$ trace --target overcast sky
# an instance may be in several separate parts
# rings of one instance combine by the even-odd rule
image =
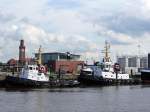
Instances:
[[[98,60],[101,56],[101,50],[103,49],[105,40],[109,41],[111,44],[111,53],[114,59],[114,55],[133,54],[138,54],[138,44],[142,45],[141,46],[141,53],[146,53],[150,52],[150,0],[0,0],[0,58],[2,61],[6,61],[11,58],[15,58],[18,59],[18,48],[20,39],[24,39],[26,46],[27,57],[33,57],[33,54],[41,44],[44,52],[51,52],[55,51],[62,52],[66,52],[68,51],[72,53],[82,54],[84,59],[93,59]]]

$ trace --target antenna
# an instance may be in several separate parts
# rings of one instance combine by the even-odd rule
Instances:
[[[141,45],[139,43],[137,47],[138,47],[138,54],[140,57],[141,53]]]

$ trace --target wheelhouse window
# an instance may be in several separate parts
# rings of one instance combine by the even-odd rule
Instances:
[[[92,74],[92,72],[90,71],[82,71],[83,74]]]
[[[29,70],[33,70],[33,68],[31,67],[29,67]]]

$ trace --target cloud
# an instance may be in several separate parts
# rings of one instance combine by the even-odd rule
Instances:
[[[109,1],[93,0],[95,1],[87,0],[64,0],[58,1],[50,0],[44,0],[40,1],[36,0],[14,0],[13,2],[9,0],[1,0],[0,9],[0,25],[3,27],[0,27],[0,43],[3,47],[1,55],[1,60],[6,60],[12,57],[17,57],[17,53],[14,52],[18,50],[19,40],[23,38],[25,40],[27,47],[27,53],[30,57],[41,44],[46,51],[57,51],[64,52],[69,51],[86,55],[90,57],[97,57],[101,48],[102,50],[106,39],[114,46],[113,52],[119,51],[122,52],[129,50],[125,48],[130,48],[137,49],[137,44],[142,41],[144,48],[148,53],[149,49],[148,44],[150,41],[148,37],[150,33],[150,24],[149,20],[150,16],[150,10],[149,6],[150,2],[147,0],[137,0],[133,1],[129,0],[113,0]],[[8,49],[13,49],[8,53]]]
[[[0,10],[0,19],[1,25],[3,23],[7,24],[6,23],[11,21],[15,19],[15,16],[11,14],[4,12]]]
[[[94,51],[92,50],[96,49],[96,45],[85,37],[80,35],[66,35],[62,33],[51,33],[46,31],[40,27],[37,26],[32,24],[19,22],[21,23],[16,25],[14,24],[6,28],[5,27],[5,31],[0,30],[1,34],[1,40],[0,42],[3,47],[3,55],[5,55],[5,59],[3,56],[0,57],[7,61],[10,58],[14,58],[12,57],[18,58],[18,55],[17,57],[19,50],[18,52],[19,40],[24,38],[26,47],[27,55],[28,57],[33,55],[32,53],[38,51],[36,51],[39,46],[42,45],[44,49],[45,52],[56,51],[64,52],[69,51],[73,53],[81,53],[89,51]],[[6,52],[9,51],[10,49],[10,52]],[[7,44],[8,46],[5,45]],[[15,52],[18,51],[17,53]]]
[[[150,28],[149,15],[150,10],[149,5],[150,4],[149,1],[145,0],[137,0],[133,1],[127,0],[123,0],[117,1],[118,0],[114,1],[107,2],[95,1],[89,1],[85,3],[83,1],[84,5],[84,8],[81,8],[82,13],[83,13],[88,16],[88,18],[84,18],[88,21],[93,21],[93,24],[97,24],[103,27],[116,32],[121,33],[132,36],[134,38],[139,35],[143,35],[143,33],[148,32],[149,32]],[[102,8],[97,6],[101,4]],[[92,5],[93,3],[95,5]],[[91,2],[92,4],[90,4]]]
[[[59,1],[51,0],[52,1],[48,1],[48,5],[50,5],[57,9],[73,9],[79,7],[80,7],[80,2],[78,2],[75,0],[63,0]]]

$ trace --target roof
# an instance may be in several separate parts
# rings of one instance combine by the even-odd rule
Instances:
[[[9,59],[11,60],[8,60],[7,64],[12,65],[17,64],[17,60],[13,59]]]
[[[57,52],[48,52],[46,53],[42,53],[43,55],[46,54],[44,55],[48,54],[50,55],[53,54],[57,54],[66,55],[68,53],[66,52],[67,53]],[[70,55],[76,56],[80,56],[81,55],[73,54],[70,53]],[[36,54],[38,54],[37,52]]]

